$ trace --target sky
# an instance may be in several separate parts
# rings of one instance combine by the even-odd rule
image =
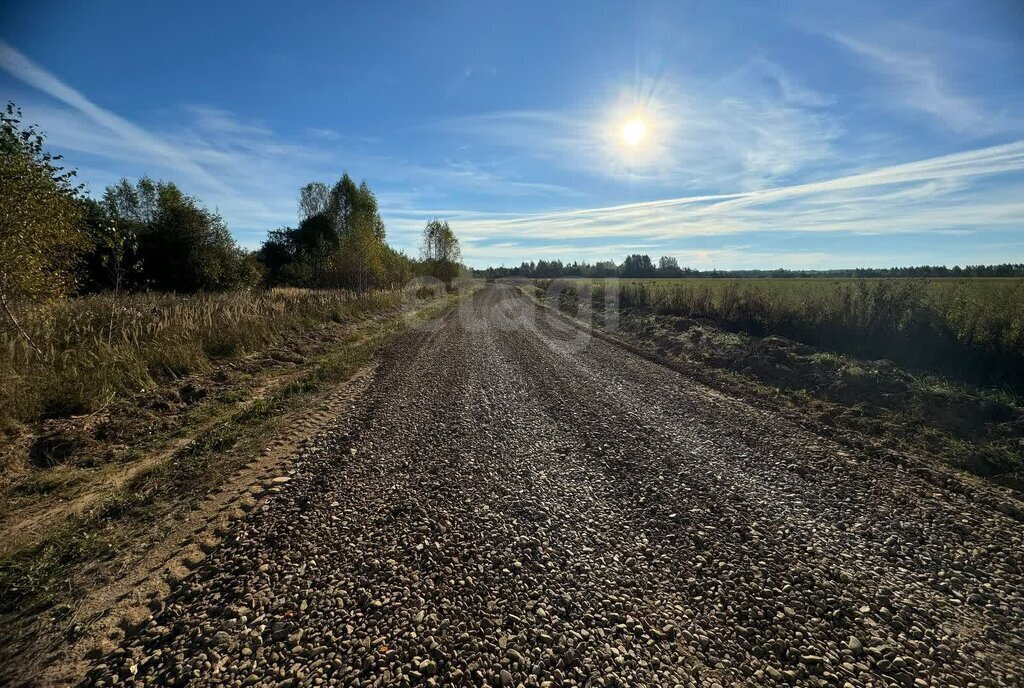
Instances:
[[[516,265],[527,259],[618,260],[632,252],[674,256],[692,268],[831,268],[1024,262],[1024,4],[1016,0],[953,2],[455,2],[292,3],[270,2],[12,2],[0,17],[0,99],[15,101],[95,197],[118,178],[148,176],[173,181],[222,214],[240,244],[255,249],[270,229],[297,224],[297,189],[310,180],[333,182],[345,171],[376,190],[391,244],[415,255],[424,222],[436,216],[451,221],[469,265]]]

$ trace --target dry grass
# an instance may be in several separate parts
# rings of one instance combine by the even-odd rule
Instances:
[[[137,392],[169,379],[208,369],[215,361],[234,358],[269,346],[295,333],[328,321],[342,322],[361,313],[400,305],[400,292],[373,292],[359,296],[343,290],[276,289],[271,291],[181,296],[170,294],[97,295],[52,304],[44,308],[23,309],[18,315],[39,351],[13,331],[0,331],[0,428],[10,431],[43,418],[89,413],[102,407],[114,395]]]
[[[1024,279],[967,278],[963,279],[723,279],[623,280],[618,285],[619,308],[705,320],[725,329],[755,335],[778,335],[824,349],[861,357],[889,359],[908,367],[928,370],[987,385],[1024,387]],[[602,281],[569,280],[540,285],[551,291],[563,291],[561,300],[576,301],[590,298],[603,305],[608,285]]]

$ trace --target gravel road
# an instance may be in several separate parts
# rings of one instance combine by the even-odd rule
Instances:
[[[86,684],[184,685],[691,686],[733,685],[968,686],[1024,685],[1024,529],[1020,523],[886,461],[853,455],[773,414],[712,391],[666,368],[577,330],[506,285],[488,285],[428,331],[409,332],[389,349],[356,417],[340,419],[304,450],[291,473],[177,589],[150,623],[90,670]]]

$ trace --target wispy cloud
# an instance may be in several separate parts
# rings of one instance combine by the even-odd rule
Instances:
[[[779,66],[762,59],[733,75],[726,86],[706,83],[673,85],[653,80],[628,89],[612,101],[570,111],[534,110],[495,111],[449,118],[433,124],[430,129],[466,143],[501,148],[525,160],[533,160],[573,174],[679,188],[706,189],[724,186],[757,188],[788,180],[830,159],[833,142],[842,129],[822,108],[829,100],[802,85]],[[650,134],[641,155],[631,156],[621,146],[619,132],[623,120],[638,114],[647,121]]]
[[[442,166],[429,168],[420,168],[413,171],[427,175],[444,184],[454,184],[457,188],[484,190],[492,193],[499,189],[502,194],[512,196],[546,194],[556,194],[560,196],[573,196],[579,193],[568,187],[555,184],[527,181],[498,174],[467,160],[450,160]]]
[[[486,64],[472,64],[464,66],[463,73],[464,78],[469,79],[476,77],[492,77],[496,76],[498,72],[497,68],[492,65]]]
[[[763,57],[759,56],[752,59],[737,71],[735,75],[739,89],[748,89],[752,84],[756,88],[758,80],[770,85],[777,96],[783,103],[793,106],[816,108],[822,108],[835,103],[834,99],[808,87],[777,63]]]
[[[976,135],[990,133],[999,128],[999,118],[985,109],[980,102],[956,92],[937,61],[926,54],[888,47],[841,34],[831,34],[834,40],[865,59],[869,66],[889,80],[888,97],[904,107],[922,112],[936,119],[944,125],[958,132]]]
[[[441,198],[461,190],[496,196],[520,196],[557,193],[572,196],[572,189],[505,176],[467,161],[444,161],[432,166],[377,154],[372,140],[327,129],[314,129],[306,132],[314,141],[284,138],[264,123],[242,119],[226,109],[197,105],[183,107],[177,118],[154,129],[141,126],[103,108],[7,44],[0,42],[0,68],[49,98],[30,102],[29,119],[42,123],[55,150],[80,153],[82,176],[101,188],[123,176],[151,175],[173,180],[220,211],[244,245],[257,246],[268,229],[295,222],[297,188],[312,179],[333,180],[347,169],[366,179],[378,190],[387,221],[393,208],[402,206],[404,193],[410,201],[422,201],[423,197]],[[410,247],[415,244],[412,228],[405,228],[399,215],[394,235]],[[395,187],[414,191],[390,191]]]
[[[167,167],[202,178],[211,186],[223,189],[223,184],[211,176],[201,167],[173,146],[121,117],[102,108],[26,57],[7,43],[0,41],[0,67],[27,84],[68,105],[97,125],[107,130],[129,145],[162,161]]]
[[[809,183],[722,194],[686,196],[622,205],[523,215],[445,212],[462,229],[498,242],[517,241],[585,240],[601,245],[619,245],[625,236],[641,245],[678,246],[685,238],[770,232],[795,233],[891,234],[930,232],[968,233],[981,230],[1020,229],[1024,210],[1024,141],[927,159]],[[466,254],[472,259],[497,253],[476,246]]]
[[[429,125],[430,145],[410,144],[411,158],[383,151],[406,142],[374,141],[327,128],[282,133],[255,117],[240,117],[226,109],[196,105],[162,114],[161,124],[144,127],[100,106],[8,45],[0,42],[0,67],[47,97],[25,105],[32,121],[41,121],[55,150],[78,153],[68,158],[101,187],[123,175],[150,174],[172,179],[220,210],[243,243],[254,247],[269,228],[295,222],[296,189],[310,179],[334,180],[346,169],[368,180],[378,192],[391,240],[413,251],[425,220],[440,216],[455,222],[468,259],[476,264],[546,257],[603,259],[638,250],[679,255],[692,264],[745,265],[752,263],[801,266],[837,258],[827,251],[761,251],[746,246],[686,247],[693,238],[830,232],[836,235],[944,234],[1023,229],[1024,206],[1024,140],[894,165],[867,161],[900,159],[898,149],[870,157],[851,145],[828,97],[813,90],[775,63],[758,57],[716,84],[645,84],[617,101],[574,110],[514,110],[455,117]],[[908,104],[958,130],[977,132],[986,114],[979,104],[955,93],[934,62],[856,41],[844,45],[902,86]],[[610,132],[623,114],[638,106],[646,108],[655,141],[644,164],[627,163]],[[658,200],[617,205],[614,200],[641,196]]]
[[[312,137],[318,139],[329,141],[338,141],[343,138],[341,134],[335,130],[323,128],[308,128],[307,133]]]

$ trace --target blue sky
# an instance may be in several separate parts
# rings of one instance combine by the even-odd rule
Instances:
[[[95,194],[122,176],[170,179],[221,212],[241,244],[255,248],[269,229],[296,223],[296,189],[309,180],[334,181],[345,170],[376,189],[392,243],[414,254],[423,222],[434,216],[451,220],[470,264],[516,264],[525,259],[617,259],[632,251],[677,256],[682,264],[703,268],[812,268],[1024,261],[1024,5],[1016,0],[918,3],[718,2],[524,2],[226,3],[53,2],[7,2],[0,28],[0,98],[15,100]],[[641,119],[647,136],[633,147],[622,140],[624,122]]]

